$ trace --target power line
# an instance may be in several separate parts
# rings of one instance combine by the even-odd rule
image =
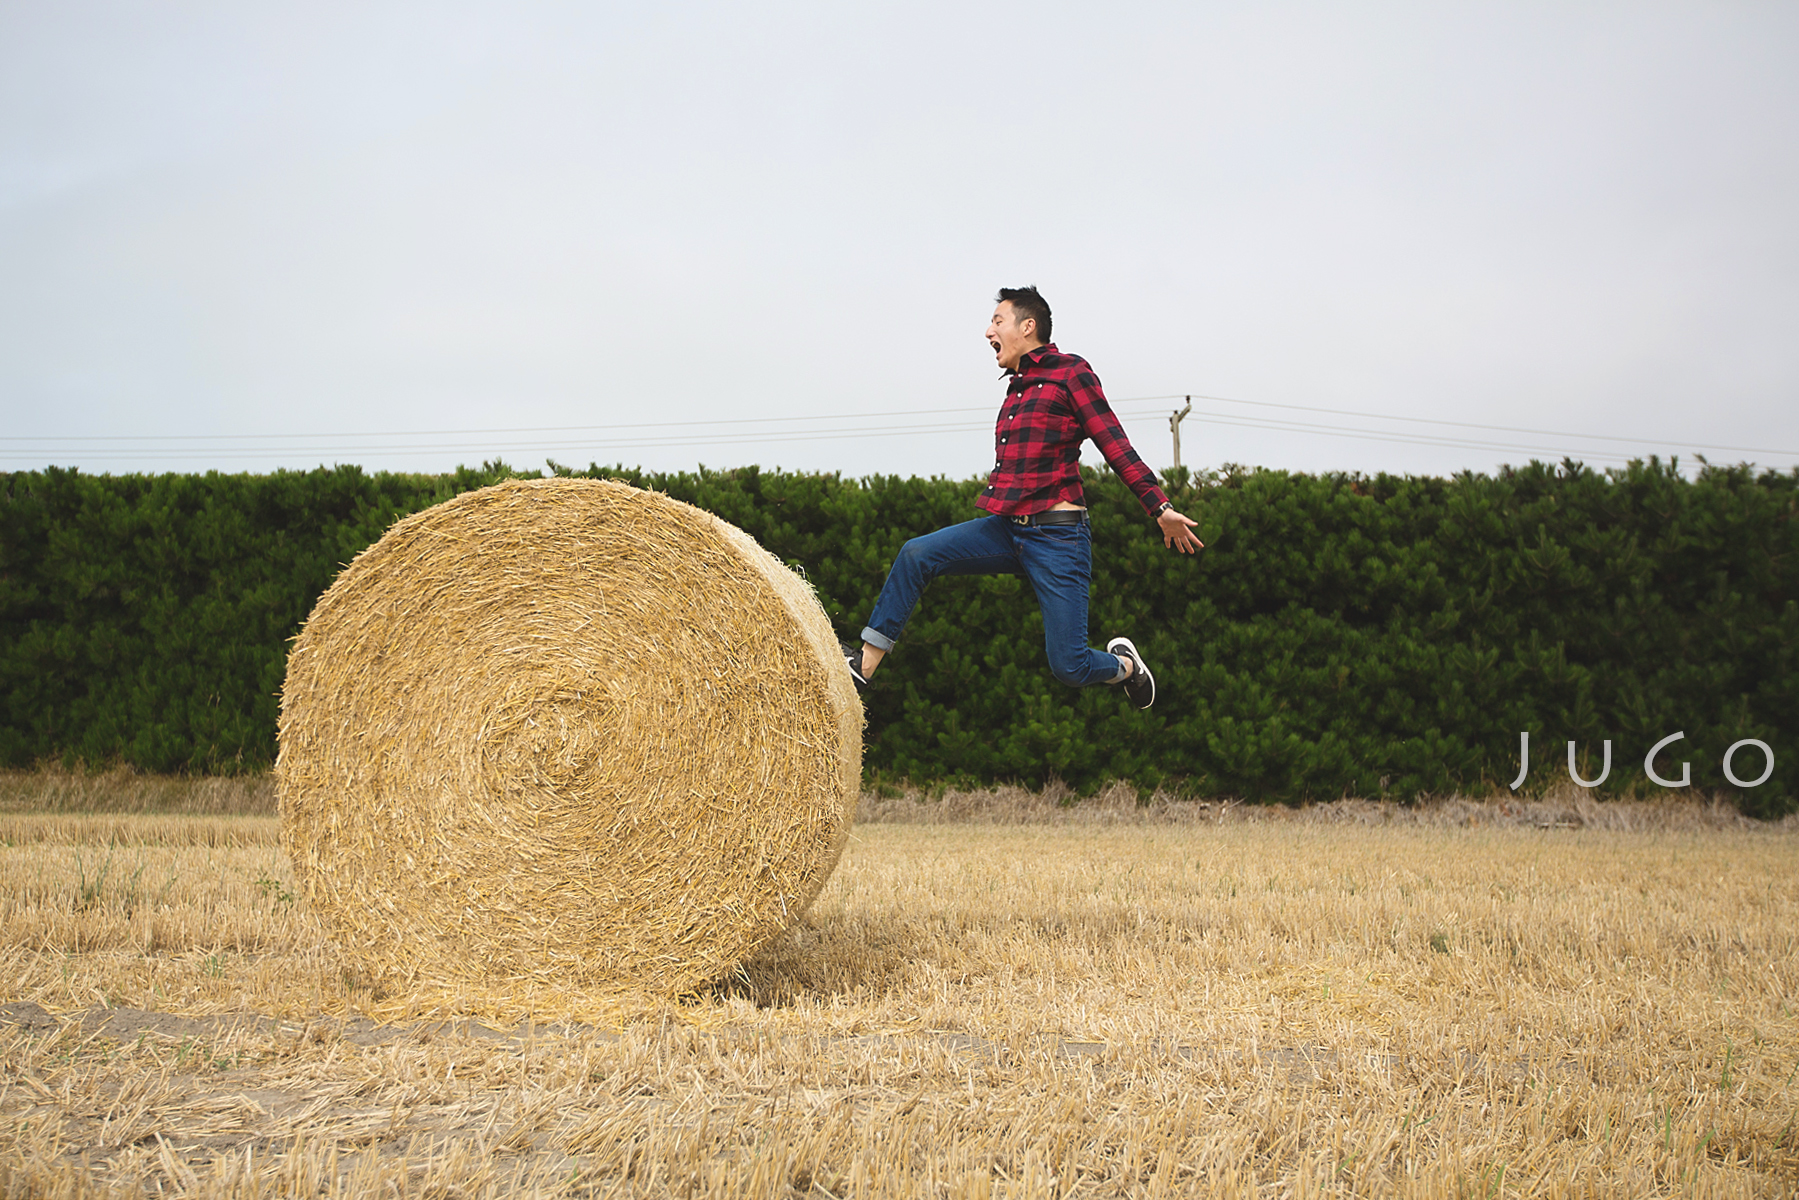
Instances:
[[[730,418],[720,421],[687,421],[468,430],[398,431],[352,434],[136,435],[86,435],[66,438],[0,435],[0,443],[29,443],[34,457],[76,443],[111,443],[83,446],[80,456],[84,461],[174,461],[197,458],[288,459],[295,455],[375,454],[405,456],[463,452],[548,451],[553,454],[595,450],[613,452],[672,447],[691,447],[961,433],[987,428],[990,422],[935,422],[780,431],[765,428],[772,425],[993,412],[992,404],[949,408],[808,416]],[[1214,425],[1467,450],[1578,456],[1602,461],[1625,462],[1630,458],[1595,447],[1580,450],[1434,433],[1373,429],[1237,413],[1199,412],[1194,414]],[[1457,428],[1659,446],[1793,456],[1799,452],[1534,429],[1198,395],[1211,402]],[[707,433],[601,439],[379,444],[268,445],[271,441],[478,436],[482,434],[567,433],[701,428]],[[1120,398],[1112,406],[1137,406],[1184,397],[1173,395]],[[251,446],[175,446],[168,442],[261,442]],[[760,429],[719,430],[720,426],[764,426]],[[118,443],[159,443],[139,450]],[[22,458],[23,446],[4,458]],[[56,449],[42,443],[61,443]]]
[[[208,435],[85,435],[62,437],[0,435],[0,442],[175,441],[249,440],[456,436],[560,432],[576,432],[705,426],[714,427],[723,424],[760,424],[863,419],[903,416],[920,416],[993,410],[991,405],[938,409],[915,409],[873,413],[749,418],[725,418],[716,420],[538,427],[523,427],[476,429],[376,431],[338,434],[298,433]]]
[[[1650,439],[1608,434],[1592,434],[1490,425],[1430,418],[1421,418],[1384,414],[1208,396],[1194,394],[1196,398],[1209,401],[1376,419],[1545,436],[1664,446],[1685,449],[1707,449],[1735,452],[1799,456],[1799,450],[1789,450]]]
[[[1196,411],[1193,416],[1208,418],[1208,424],[1282,432],[1293,432],[1404,444],[1460,449],[1491,450],[1505,450],[1561,456],[1570,452],[1564,448],[1481,441],[1470,439],[1434,438],[1425,435],[1411,435],[1291,422],[1259,421],[1255,419],[1203,413]],[[1630,457],[1590,449],[1577,452],[1585,457],[1613,462],[1628,462]]]
[[[536,427],[502,427],[474,429],[373,431],[337,434],[310,433],[154,435],[0,435],[0,443],[185,442],[359,439],[389,437],[406,438],[551,433],[603,432],[642,429],[715,428],[721,425],[761,425],[817,421],[835,421],[926,416],[993,411],[993,404],[974,406],[817,415]],[[1191,397],[1211,402],[1342,416],[1547,437],[1660,446],[1678,449],[1711,450],[1796,457],[1799,450],[1703,443],[1497,425],[1241,399],[1193,393]],[[1113,407],[1185,398],[1181,393],[1123,398],[1113,401]],[[1499,443],[1474,443],[1499,448],[1514,448]],[[1319,431],[1338,427],[1312,426]]]
[[[386,456],[420,456],[471,449],[484,454],[505,451],[542,451],[554,454],[596,450],[611,452],[671,447],[701,448],[732,445],[970,432],[987,429],[985,423],[926,427],[894,427],[871,430],[818,432],[745,437],[728,435],[691,437],[669,440],[651,438],[596,442],[572,442],[475,443],[463,445],[350,447],[302,447],[184,452],[177,450],[83,454],[83,460],[93,462],[171,462],[203,457],[268,460],[290,459],[296,455],[360,453],[379,453]],[[1280,421],[1197,413],[1211,424],[1253,429],[1466,450],[1511,451],[1558,456],[1575,453],[1585,459],[1617,463],[1629,462],[1629,456],[1606,453],[1595,448],[1572,452],[1562,448],[1397,434]]]
[[[169,461],[205,455],[214,457],[267,458],[316,453],[335,454],[352,452],[412,455],[461,450],[488,452],[506,450],[538,450],[561,451],[599,449],[639,449],[675,446],[712,446],[756,443],[847,439],[977,431],[991,428],[987,422],[967,424],[928,426],[895,426],[856,430],[815,431],[788,434],[740,435],[727,434],[688,436],[676,440],[640,439],[576,442],[448,443],[425,446],[359,446],[226,449],[191,452],[158,449],[144,452],[104,451],[84,455],[89,460]]]

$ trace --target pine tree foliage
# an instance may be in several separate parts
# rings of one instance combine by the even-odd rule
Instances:
[[[1093,639],[1128,634],[1157,668],[1159,702],[1140,714],[1111,689],[1066,690],[1047,673],[1035,600],[1020,577],[944,579],[930,587],[870,698],[866,765],[876,775],[924,780],[1062,780],[1088,788],[1112,779],[1269,801],[1381,794],[1400,798],[1505,785],[1516,775],[1519,731],[1531,733],[1530,792],[1565,777],[1570,739],[1584,777],[1598,775],[1605,739],[1614,744],[1606,793],[1651,792],[1642,756],[1667,734],[1686,733],[1657,763],[1664,777],[1690,761],[1694,786],[1730,790],[1721,762],[1731,744],[1755,738],[1775,750],[1773,777],[1740,796],[1750,812],[1786,813],[1799,796],[1799,474],[1705,467],[1694,480],[1655,460],[1601,473],[1571,462],[1444,478],[1301,474],[1235,468],[1167,481],[1178,507],[1199,519],[1208,549],[1196,559],[1168,552],[1128,491],[1106,471],[1087,475],[1094,534]],[[518,473],[495,462],[449,475],[368,474],[354,467],[257,475],[91,476],[59,469],[0,476],[0,763],[125,761],[150,770],[235,771],[269,764],[286,645],[338,569],[401,515]],[[802,474],[754,469],[665,474],[596,466],[584,472],[658,489],[737,523],[809,578],[846,638],[865,622],[892,558],[906,539],[972,516],[978,481]],[[1733,760],[1738,778],[1759,776],[1765,760],[1752,746]]]

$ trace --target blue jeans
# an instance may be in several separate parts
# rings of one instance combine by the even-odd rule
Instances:
[[[986,516],[910,540],[900,549],[861,640],[883,651],[893,648],[922,592],[931,580],[939,576],[1012,574],[1025,576],[1035,591],[1043,617],[1048,660],[1055,679],[1072,687],[1116,682],[1124,669],[1118,657],[1087,646],[1087,624],[1091,563],[1091,532],[1085,521],[1077,525],[1020,526],[1001,516]]]

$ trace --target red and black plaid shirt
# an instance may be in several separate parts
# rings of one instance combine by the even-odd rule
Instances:
[[[1089,437],[1150,514],[1167,500],[1153,473],[1136,454],[1105,398],[1099,380],[1085,360],[1059,352],[1051,343],[1025,353],[1012,377],[996,423],[996,463],[988,486],[976,501],[981,508],[1000,515],[1026,515],[1048,510],[1061,501],[1085,505],[1079,469],[1079,445]]]

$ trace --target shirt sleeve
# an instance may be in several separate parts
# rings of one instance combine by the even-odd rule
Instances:
[[[1081,371],[1070,380],[1069,391],[1082,432],[1091,439],[1113,469],[1139,499],[1146,512],[1153,514],[1167,499],[1151,469],[1147,467],[1132,447],[1120,423],[1105,398],[1099,379],[1090,371]]]

